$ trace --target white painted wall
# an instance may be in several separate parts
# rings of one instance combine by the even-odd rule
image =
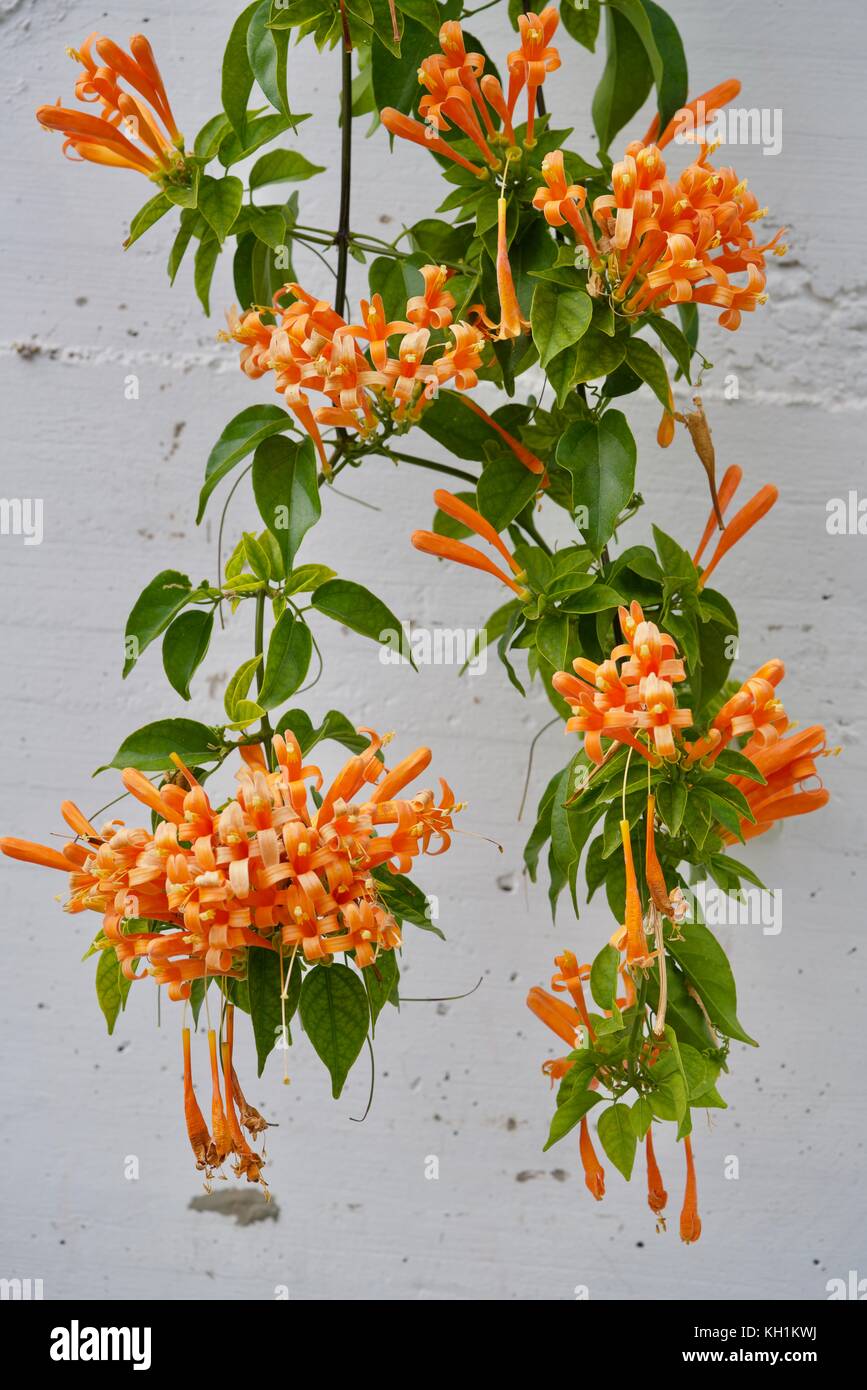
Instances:
[[[793,824],[743,853],[786,902],[781,936],[729,931],[745,1022],[763,1044],[758,1052],[734,1045],[726,1111],[696,1141],[704,1238],[689,1249],[677,1240],[681,1155],[661,1147],[674,1228],[657,1238],[639,1179],[629,1188],[613,1173],[601,1207],[584,1192],[573,1142],[541,1155],[552,1099],[539,1064],[556,1049],[522,1003],[528,986],[547,980],[554,951],[568,945],[590,959],[611,928],[602,905],[552,927],[542,889],[528,891],[519,874],[525,826],[516,825],[528,740],[549,715],[540,696],[521,704],[497,669],[460,683],[452,669],[393,670],[361,639],[322,624],[328,671],[310,706],[315,715],[332,704],[397,735],[401,749],[425,740],[470,807],[463,824],[504,844],[460,837],[448,859],[424,866],[423,882],[440,895],[448,945],[410,931],[403,969],[405,992],[429,997],[483,986],[463,1004],[411,1004],[383,1018],[377,1037],[378,1085],[371,1117],[357,1126],[369,1083],[361,1065],[337,1105],[308,1046],[296,1047],[289,1092],[274,1062],[249,1094],[279,1124],[268,1147],[280,1219],[245,1227],[186,1207],[198,1189],[182,1127],[177,1010],[138,986],[111,1041],[93,999],[92,964],[79,964],[91,923],[60,914],[51,875],[3,863],[3,1229],[0,1275],[44,1278],[46,1296],[270,1297],[284,1283],[294,1298],[567,1299],[584,1283],[594,1298],[824,1298],[826,1279],[867,1268],[864,1234],[863,891],[864,662],[863,537],[827,537],[825,502],[863,486],[864,185],[860,178],[864,8],[851,0],[821,12],[808,0],[674,2],[697,92],[736,72],[744,79],[744,102],[783,110],[784,153],[772,160],[753,147],[736,152],[738,167],[789,230],[793,253],[771,270],[772,301],[734,336],[708,330],[703,342],[719,371],[740,374],[741,400],[726,405],[707,388],[720,462],[743,464],[750,484],[777,481],[783,496],[774,514],[719,572],[742,617],[744,673],[770,654],[787,660],[786,705],[803,724],[824,719],[844,755],[827,769],[834,800],[821,817]],[[45,540],[39,548],[1,537],[2,830],[37,839],[62,831],[57,805],[67,795],[91,810],[115,794],[114,775],[88,780],[131,727],[185,710],[163,681],[158,649],[121,685],[121,633],[133,596],[159,568],[179,564],[197,578],[212,570],[214,527],[192,524],[207,449],[229,416],[270,392],[243,379],[193,299],[187,266],[171,292],[163,270],[170,234],[165,222],[128,254],[119,249],[126,223],[146,191],[135,176],[70,165],[30,116],[38,102],[70,97],[73,68],[62,51],[99,25],[120,40],[143,27],[154,40],[181,124],[191,134],[217,106],[219,55],[238,3],[0,0],[5,181],[2,495],[44,498]],[[492,583],[416,555],[406,537],[430,516],[431,477],[372,461],[342,487],[374,511],[335,495],[304,554],[372,586],[417,624],[474,625],[500,601]],[[353,225],[376,232],[415,220],[439,200],[432,166],[407,146],[390,155],[382,132],[365,143],[359,122]],[[705,502],[696,463],[682,438],[664,455],[654,445],[657,406],[639,398],[636,416],[646,508],[634,538],[656,517],[688,542],[704,524]],[[295,108],[315,113],[304,131],[307,152],[334,169],[338,56],[303,48],[291,65]],[[600,62],[563,38],[564,68],[545,89],[561,123],[576,123],[576,146],[593,152],[588,106]],[[238,626],[216,643],[192,713],[219,719],[219,688],[250,646]],[[332,171],[301,188],[305,222],[334,226],[337,182]],[[531,788],[535,796],[567,751],[555,730],[540,745]],[[503,17],[495,9],[480,17],[479,32],[497,53],[511,45]],[[214,304],[232,298],[227,266],[219,268]],[[306,281],[326,295],[316,262],[299,258]],[[250,501],[239,491],[233,523],[252,524]],[[141,400],[124,400],[126,373],[140,375]],[[123,1180],[127,1154],[140,1156],[141,1181]],[[425,1156],[440,1157],[440,1181],[424,1180]],[[740,1158],[740,1181],[723,1179],[726,1155]]]

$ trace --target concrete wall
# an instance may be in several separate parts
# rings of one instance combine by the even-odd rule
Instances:
[[[584,1284],[593,1298],[826,1298],[826,1280],[867,1268],[864,1237],[863,892],[864,662],[863,537],[826,534],[826,501],[863,487],[864,183],[856,176],[861,150],[864,7],[848,0],[820,13],[814,3],[674,0],[696,92],[733,73],[743,77],[745,103],[783,111],[783,153],[773,159],[748,146],[732,159],[789,232],[792,255],[771,267],[771,302],[734,336],[706,327],[703,342],[716,367],[705,390],[721,464],[741,463],[750,484],[779,483],[780,505],[719,573],[742,618],[742,674],[771,654],[787,661],[786,704],[801,723],[824,721],[844,756],[827,767],[831,807],[752,846],[742,855],[785,898],[783,931],[723,930],[739,980],[742,1017],[762,1048],[733,1047],[728,1109],[695,1136],[704,1238],[689,1249],[677,1240],[681,1153],[660,1144],[674,1228],[656,1237],[639,1179],[629,1188],[613,1173],[601,1206],[584,1191],[573,1141],[541,1155],[552,1099],[539,1065],[556,1050],[522,1003],[528,986],[547,981],[555,951],[569,945],[588,960],[611,930],[602,904],[552,926],[543,889],[528,888],[520,873],[525,824],[516,823],[529,740],[549,716],[538,693],[522,704],[493,662],[485,675],[459,681],[453,668],[386,668],[371,643],[322,624],[327,676],[309,700],[314,715],[333,705],[378,728],[396,728],[401,749],[425,740],[470,807],[461,822],[504,846],[460,835],[449,858],[423,866],[421,880],[439,895],[447,945],[409,929],[403,987],[412,996],[456,995],[483,981],[463,1003],[409,1003],[380,1021],[375,1106],[362,1126],[369,1076],[361,1064],[336,1105],[310,1047],[295,1047],[288,1091],[275,1058],[249,1095],[278,1124],[269,1145],[278,1219],[247,1224],[187,1207],[200,1190],[182,1130],[177,1009],[142,985],[109,1041],[93,996],[93,963],[79,964],[94,921],[60,915],[51,874],[3,865],[3,1276],[43,1277],[46,1296],[271,1298],[280,1284],[295,1298],[568,1299]],[[132,727],[186,710],[164,682],[156,648],[121,685],[121,632],[134,595],[159,568],[178,564],[196,578],[213,571],[215,519],[196,530],[193,510],[207,451],[228,417],[271,392],[239,375],[234,352],[214,342],[221,306],[233,298],[227,265],[216,273],[213,320],[203,319],[185,266],[173,291],[167,285],[168,219],[127,254],[119,245],[145,186],[132,175],[69,165],[30,115],[37,103],[70,97],[74,69],[63,53],[98,25],[120,40],[143,28],[154,40],[182,127],[192,133],[218,106],[220,54],[237,4],[62,0],[0,0],[5,179],[2,495],[44,498],[43,545],[0,537],[2,689],[2,830],[37,839],[63,832],[57,806],[68,795],[91,811],[117,794],[114,774],[88,779]],[[476,625],[500,600],[492,582],[414,554],[406,537],[430,518],[431,475],[373,460],[344,480],[303,553],[372,586],[402,615],[420,625]],[[433,209],[439,195],[432,164],[406,145],[390,155],[382,131],[366,142],[358,122],[353,226],[383,235]],[[690,543],[707,508],[697,466],[684,438],[662,455],[653,442],[658,409],[643,391],[633,409],[646,507],[631,534],[644,540],[652,517]],[[335,226],[338,56],[305,47],[291,58],[294,107],[312,112],[303,148],[329,171],[300,189],[305,222]],[[601,63],[563,36],[564,67],[545,90],[561,124],[576,124],[575,146],[593,154],[588,104]],[[219,720],[221,684],[248,651],[251,634],[238,623],[218,640],[195,687],[194,715]],[[567,752],[555,729],[541,739],[530,784],[534,799]],[[477,30],[502,55],[511,39],[499,7],[478,17]],[[301,254],[300,275],[325,296],[324,269]],[[233,530],[254,522],[243,488],[230,514]],[[719,390],[726,372],[739,376],[740,400],[724,403]],[[140,1180],[124,1179],[125,1156],[139,1157]],[[140,400],[124,399],[127,374],[139,376]],[[439,1157],[440,1180],[425,1180],[426,1156]],[[245,1045],[238,1070],[253,1078],[253,1052]],[[733,1154],[741,1177],[723,1176]]]

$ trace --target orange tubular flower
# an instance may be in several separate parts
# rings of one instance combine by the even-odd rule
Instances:
[[[643,910],[637,883],[633,857],[629,824],[628,820],[621,820],[620,825],[626,875],[626,935],[627,965],[634,968],[645,969],[652,963],[653,954],[649,952],[643,924]]]
[[[444,352],[433,361],[437,384],[442,385],[454,379],[456,389],[460,392],[471,390],[478,384],[478,371],[486,342],[485,333],[466,322],[460,322],[449,327],[454,341],[453,347]],[[467,400],[471,408],[475,408],[472,402]],[[432,394],[430,384],[427,391]]]
[[[528,993],[526,1002],[531,1011],[573,1050],[577,1047],[576,1037],[577,1031],[582,1025],[582,1020],[578,1011],[538,986],[533,986]]]
[[[463,396],[464,404],[469,408],[496,432],[528,470],[541,475],[545,473],[545,466],[541,460],[473,400]]]
[[[595,1034],[588,1013],[581,979],[589,979],[590,965],[579,967],[577,960],[572,952],[567,951],[554,958],[559,972],[552,977],[551,986],[555,991],[568,990],[574,1002],[584,1026],[587,1030],[591,1041],[595,1038]]]
[[[216,1164],[216,1150],[196,1098],[192,1080],[191,1057],[191,1038],[189,1028],[183,1027],[182,1037],[184,1068],[184,1106],[187,1131],[196,1161],[196,1168],[209,1174]]]
[[[381,121],[390,134],[420,145],[434,153],[449,159],[479,177],[488,177],[488,170],[472,163],[456,151],[440,137],[433,134],[432,128],[408,117],[394,108],[386,107],[380,111]]]
[[[518,97],[525,86],[527,87],[527,127],[525,145],[529,148],[534,147],[534,127],[536,96],[548,73],[561,67],[558,49],[548,46],[559,23],[559,12],[552,6],[548,6],[539,15],[530,12],[517,16],[521,40],[521,48],[510,53],[506,61],[510,76],[508,100],[509,115],[513,116]]]
[[[672,917],[673,909],[662,869],[657,855],[655,843],[655,798],[653,794],[648,794],[646,822],[645,878],[653,902],[660,913],[668,917]]]
[[[677,708],[673,687],[668,681],[651,674],[642,680],[641,691],[645,708],[636,712],[636,720],[638,727],[649,730],[652,736],[657,753],[664,758],[673,758],[677,756],[674,738],[674,731],[688,727],[692,724],[692,713],[688,710]]]
[[[407,318],[418,328],[427,328],[440,329],[448,326],[452,320],[452,311],[455,307],[455,298],[444,288],[451,273],[445,266],[428,265],[420,268],[424,283],[423,295],[411,297],[407,303]]]
[[[481,552],[463,542],[422,530],[417,530],[411,534],[411,544],[420,551],[483,571],[498,579],[521,598],[529,598],[529,591],[515,580],[511,578],[490,559]],[[496,533],[479,513],[462,502],[451,494],[438,490],[434,495],[438,506],[494,546],[506,560],[515,575],[523,578],[523,573]]]
[[[585,1175],[585,1185],[595,1199],[600,1202],[605,1196],[605,1184],[604,1171],[598,1159],[590,1137],[586,1116],[580,1122],[579,1151]]]
[[[645,1142],[646,1152],[648,1196],[648,1205],[659,1218],[667,1205],[668,1195],[664,1187],[660,1171],[657,1164],[652,1139],[652,1130],[648,1129]]]
[[[703,123],[713,119],[719,110],[733,100],[741,91],[741,82],[735,78],[724,81],[692,101],[675,113],[662,134],[658,135],[660,121],[657,112],[641,144],[648,145],[654,142],[660,150],[667,145],[678,131],[683,128],[691,117],[693,122],[701,115]]]
[[[507,216],[507,201],[502,195],[498,200],[498,245],[496,263],[497,285],[500,304],[500,323],[495,336],[499,340],[518,338],[530,330],[530,322],[523,316],[515,289],[509,257],[506,220]]]
[[[750,741],[743,750],[766,779],[766,785],[759,785],[745,778],[731,776],[727,779],[745,795],[756,822],[741,821],[741,832],[745,839],[755,838],[770,829],[777,821],[817,810],[827,804],[831,794],[823,786],[816,767],[816,757],[828,756],[825,729],[818,724],[777,739],[773,743],[756,746]],[[719,831],[725,844],[735,843],[737,837],[727,831]]]
[[[724,555],[747,534],[749,530],[769,512],[778,499],[778,489],[773,485],[767,484],[739,511],[725,527],[710,560],[700,576],[699,587],[703,587],[710,575]]]
[[[76,82],[75,93],[80,100],[100,104],[100,116],[57,106],[40,106],[35,114],[42,126],[64,134],[64,153],[71,148],[81,160],[136,170],[161,183],[182,181],[186,175],[182,143],[151,47],[144,35],[132,36],[129,55],[107,38],[92,33],[78,51],[69,50],[71,56],[82,63],[84,70]],[[121,80],[134,90],[135,96],[120,86]]]
[[[592,264],[598,260],[598,250],[591,231],[582,214],[586,203],[586,188],[576,184],[567,185],[562,150],[550,152],[544,157],[541,168],[545,186],[537,189],[533,199],[533,206],[542,212],[550,226],[559,227],[568,223],[589,254]]]
[[[739,485],[743,475],[740,466],[732,465],[725,472],[718,490],[717,498],[720,512],[723,517]],[[698,567],[701,557],[718,525],[716,510],[712,507],[703,535],[693,556],[693,563]]]
[[[686,1184],[683,1205],[680,1216],[680,1237],[684,1243],[694,1243],[700,1238],[702,1226],[697,1207],[696,1177],[690,1138],[688,1134],[684,1139],[686,1159]]]

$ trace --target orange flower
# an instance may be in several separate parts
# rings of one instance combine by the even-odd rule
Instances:
[[[586,1116],[580,1122],[579,1150],[585,1177],[585,1184],[591,1194],[597,1201],[601,1201],[605,1194],[605,1184],[604,1171],[598,1159],[590,1137]]]
[[[663,872],[657,855],[655,841],[655,798],[653,794],[648,794],[646,817],[645,878],[653,902],[659,912],[668,917],[672,917],[674,910],[670,899]]]
[[[418,80],[428,93],[419,102],[419,112],[435,130],[447,130],[449,121],[474,143],[489,166],[495,170],[501,168],[501,161],[491,149],[476,116],[472,93],[458,82],[454,81],[455,73],[445,68],[439,55],[432,55],[423,60],[418,70]]]
[[[557,150],[546,155],[542,161],[541,172],[546,185],[537,189],[533,199],[533,206],[542,212],[550,226],[559,227],[568,223],[588,252],[592,264],[598,260],[598,250],[591,231],[582,215],[586,202],[586,188],[576,184],[567,185],[562,150]]]
[[[499,340],[518,338],[530,329],[530,322],[523,316],[516,292],[509,259],[506,221],[507,213],[507,201],[502,195],[498,200],[498,236],[496,266],[498,295],[500,303],[500,323],[495,336]]]
[[[483,553],[462,542],[419,529],[411,534],[411,543],[417,550],[484,571],[497,578],[521,598],[529,597],[528,590],[518,581],[524,578],[523,572],[490,523],[478,512],[453,494],[441,489],[434,492],[434,500],[440,509],[494,547],[511,569],[515,577],[511,578]]]
[[[418,144],[434,153],[447,158],[479,177],[488,177],[488,170],[472,163],[456,151],[445,141],[434,133],[432,126],[425,125],[406,116],[394,108],[387,107],[380,110],[380,118],[384,126],[391,134]]]
[[[527,91],[527,129],[525,141],[527,148],[534,147],[534,126],[536,95],[548,73],[561,67],[558,49],[548,46],[559,23],[559,12],[552,6],[548,6],[539,15],[531,12],[517,15],[522,47],[510,53],[507,62],[510,77],[508,100],[509,115],[513,116],[518,97],[526,85]]]
[[[754,496],[732,519],[725,527],[710,560],[699,578],[699,588],[703,587],[710,575],[724,555],[747,534],[749,530],[769,512],[778,499],[778,488],[769,484],[762,487]]]
[[[82,63],[84,70],[76,83],[75,94],[81,101],[99,103],[102,112],[99,116],[55,105],[38,107],[36,115],[41,125],[64,134],[64,154],[71,147],[80,159],[102,164],[133,169],[161,182],[184,182],[188,177],[183,158],[183,141],[178,131],[151,47],[144,35],[132,36],[129,55],[107,38],[92,33],[78,51],[69,50],[71,56]],[[138,95],[132,95],[119,84],[123,81]]]
[[[472,399],[463,396],[464,404],[469,408],[497,433],[529,471],[539,474],[544,474],[546,470],[542,461],[519,440],[509,432]]]
[[[578,1011],[538,986],[533,986],[528,993],[526,1002],[531,1011],[573,1050],[578,1045],[576,1041],[577,1030],[582,1026],[582,1020]]]
[[[768,242],[758,245],[751,225],[766,214],[732,169],[715,170],[709,163],[710,150],[704,144],[698,157],[673,183],[668,179],[660,148],[672,137],[673,123],[659,143],[633,142],[612,171],[612,194],[599,196],[593,203],[593,217],[600,229],[599,250],[606,257],[605,268],[612,291],[629,316],[663,308],[670,303],[696,302],[716,305],[721,311],[719,322],[731,331],[740,325],[742,311],[752,311],[765,300],[765,252],[782,255],[786,248],[779,243],[782,229]],[[704,100],[730,100],[738,84],[724,84]],[[671,421],[663,425],[663,442],[671,434]],[[739,283],[731,277],[742,272],[747,283]]]
[[[651,674],[642,679],[640,690],[645,707],[635,713],[637,726],[650,731],[658,754],[665,758],[674,758],[677,754],[674,739],[674,732],[692,725],[692,714],[689,710],[676,708],[674,689],[668,681]]]
[[[424,283],[423,295],[411,297],[407,303],[407,318],[418,328],[442,329],[452,322],[452,311],[455,307],[455,298],[444,288],[451,273],[445,266],[428,265],[420,268]]]
[[[683,1205],[680,1216],[680,1238],[686,1243],[694,1243],[700,1238],[702,1226],[697,1207],[696,1177],[690,1138],[688,1134],[684,1139],[686,1159],[686,1184]]]
[[[766,744],[749,742],[743,750],[766,779],[766,785],[759,785],[749,779],[731,775],[727,780],[745,795],[756,822],[741,821],[741,833],[746,840],[764,833],[780,820],[814,811],[827,804],[831,794],[823,786],[816,767],[816,758],[831,753],[826,747],[826,731],[821,725],[814,725]],[[726,844],[734,843],[738,837],[727,831],[719,831]]]
[[[698,97],[674,114],[662,134],[658,135],[660,120],[657,112],[654,117],[642,143],[648,145],[655,142],[658,148],[663,149],[679,130],[684,128],[688,116],[694,119],[703,112],[703,123],[713,119],[719,109],[726,105],[738,95],[741,89],[741,82],[736,79],[728,79]]]
[[[443,385],[453,379],[457,390],[461,392],[473,389],[478,383],[478,370],[481,364],[480,359],[486,343],[485,335],[478,329],[466,322],[460,322],[450,327],[454,345],[434,360],[432,364],[436,373],[437,385]],[[475,409],[472,402],[467,400],[466,404]]]
[[[551,988],[556,991],[568,990],[575,1004],[582,1022],[588,1033],[590,1040],[594,1040],[595,1034],[587,1010],[582,983],[582,979],[589,979],[590,965],[579,966],[573,952],[566,951],[554,959],[559,971],[552,977]]]
[[[667,1205],[668,1195],[664,1187],[660,1171],[657,1164],[652,1139],[652,1132],[649,1127],[645,1140],[646,1154],[648,1195],[648,1205],[659,1218]]]
[[[742,479],[742,469],[736,465],[731,465],[726,471],[719,487],[717,497],[720,515],[724,514]],[[718,521],[716,509],[712,507],[707,523],[698,547],[693,556],[693,563],[698,567],[701,557],[718,525]]]
[[[626,878],[626,901],[625,916],[627,963],[630,967],[644,969],[652,963],[653,955],[649,950],[644,930],[643,919],[644,915],[637,883],[632,850],[629,822],[625,819],[619,822],[623,847]]]

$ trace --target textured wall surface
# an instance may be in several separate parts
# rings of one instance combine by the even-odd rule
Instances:
[[[741,674],[772,654],[787,661],[786,706],[804,724],[823,720],[844,755],[826,768],[834,799],[822,816],[792,823],[742,853],[785,901],[781,934],[737,927],[721,931],[739,979],[741,1014],[761,1049],[733,1045],[728,1107],[696,1135],[703,1240],[688,1249],[677,1238],[681,1154],[660,1145],[675,1227],[657,1237],[639,1179],[629,1188],[613,1173],[603,1205],[585,1193],[572,1140],[542,1156],[552,1098],[540,1070],[550,1039],[522,1004],[528,986],[546,981],[554,951],[569,944],[588,960],[611,930],[607,912],[596,900],[578,922],[550,920],[545,894],[522,879],[519,809],[529,739],[550,716],[538,692],[522,704],[495,664],[469,681],[440,665],[413,672],[382,665],[372,644],[323,623],[327,675],[310,700],[314,716],[331,706],[397,733],[404,749],[424,740],[470,806],[462,824],[503,844],[459,836],[449,859],[424,865],[420,879],[438,895],[447,945],[410,929],[403,969],[407,994],[440,997],[482,986],[462,1003],[410,1003],[380,1021],[375,1106],[362,1126],[369,1076],[361,1064],[336,1105],[310,1047],[296,1047],[288,1091],[275,1058],[247,1094],[279,1124],[269,1144],[278,1218],[246,1224],[187,1206],[200,1191],[182,1130],[177,1009],[138,986],[110,1041],[93,998],[92,963],[79,964],[92,922],[60,914],[51,875],[2,863],[2,1276],[43,1278],[46,1296],[269,1297],[283,1284],[295,1299],[562,1299],[586,1284],[592,1298],[824,1298],[827,1279],[866,1269],[864,1182],[864,807],[855,800],[864,776],[864,537],[827,535],[826,502],[863,487],[865,281],[859,249],[866,191],[854,177],[861,151],[865,8],[851,0],[819,12],[812,1],[671,0],[688,48],[693,92],[739,73],[744,103],[783,111],[782,154],[743,147],[731,159],[789,231],[792,255],[771,267],[771,302],[735,335],[704,328],[703,347],[716,366],[706,389],[720,462],[743,464],[749,484],[779,483],[780,505],[719,573],[742,618]],[[157,648],[122,685],[120,635],[133,598],[158,569],[179,564],[196,578],[213,570],[215,527],[192,522],[206,452],[229,416],[271,392],[239,374],[234,351],[215,342],[220,306],[233,298],[227,265],[218,267],[210,322],[195,303],[187,265],[172,292],[165,277],[168,219],[127,254],[119,243],[145,188],[133,175],[70,165],[30,117],[37,102],[70,96],[73,69],[63,52],[97,25],[121,40],[142,27],[154,40],[182,128],[192,133],[218,106],[218,61],[237,2],[0,0],[6,213],[3,251],[2,496],[44,498],[44,543],[0,536],[2,830],[37,839],[63,830],[56,807],[68,795],[92,811],[116,794],[114,774],[88,779],[132,727],[185,709],[164,683]],[[416,625],[474,626],[500,601],[484,577],[436,564],[409,549],[407,533],[430,516],[431,476],[375,460],[347,478],[303,552],[372,587]],[[381,130],[366,142],[358,122],[353,226],[389,236],[437,204],[433,165],[406,145],[391,154]],[[634,396],[644,509],[631,534],[644,540],[652,516],[689,543],[704,523],[705,499],[695,461],[683,437],[664,455],[655,448],[656,405]],[[305,48],[290,60],[295,109],[311,111],[303,148],[329,171],[300,188],[305,223],[335,225],[338,56]],[[576,124],[575,147],[593,154],[588,104],[601,62],[563,37],[564,68],[546,90],[560,124]],[[194,715],[219,720],[221,683],[247,653],[251,634],[236,623],[215,645],[195,688]],[[530,798],[566,758],[563,736],[554,728],[539,743]],[[478,17],[478,31],[495,53],[511,39],[499,8]],[[324,268],[301,254],[300,277],[327,296]],[[233,531],[254,521],[242,488],[230,515]],[[722,379],[737,373],[740,399],[722,400]],[[124,1179],[125,1156],[139,1157],[140,1180]],[[140,377],[140,399],[124,399],[127,374]],[[425,1180],[426,1156],[439,1157],[440,1180]],[[727,1156],[739,1159],[739,1180],[725,1179]],[[249,1050],[239,1059],[242,1078],[256,1071]]]

